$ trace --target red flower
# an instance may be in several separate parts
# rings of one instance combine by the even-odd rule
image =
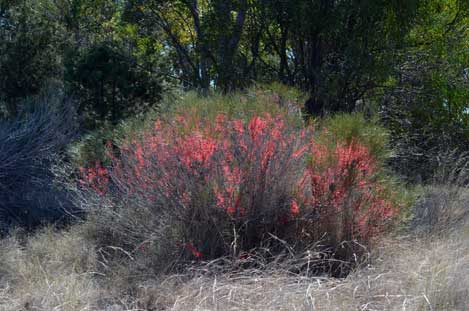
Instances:
[[[290,212],[292,216],[296,216],[298,215],[300,211],[299,212],[299,207],[296,201],[297,200],[292,200],[290,208]]]
[[[201,258],[202,257],[202,253],[197,250],[193,244],[189,242],[184,245],[185,248],[191,252],[193,256],[197,258]]]

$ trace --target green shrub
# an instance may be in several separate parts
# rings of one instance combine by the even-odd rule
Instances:
[[[301,108],[304,95],[296,89],[276,83],[268,85],[258,85],[250,88],[242,92],[237,92],[228,94],[214,93],[207,97],[202,96],[195,92],[189,92],[179,96],[171,98],[166,101],[164,110],[171,115],[191,113],[195,118],[200,119],[215,120],[216,116],[221,113],[225,115],[229,118],[237,118],[247,120],[253,116],[268,113],[272,115],[281,114],[287,114],[290,121],[297,124],[301,124]]]
[[[359,113],[347,114],[343,113],[329,117],[324,120],[319,120],[319,126],[322,130],[322,135],[326,140],[333,141],[345,141],[349,142],[355,140],[364,145],[369,149],[374,158],[382,161],[388,158],[391,154],[391,149],[388,144],[389,140],[389,134],[387,130],[378,124],[376,120],[366,120],[364,116]]]

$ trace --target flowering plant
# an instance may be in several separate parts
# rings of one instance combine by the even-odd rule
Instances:
[[[352,240],[369,241],[378,235],[397,212],[397,208],[389,198],[385,187],[377,176],[378,165],[366,147],[357,141],[328,143],[321,142],[311,128],[300,129],[288,126],[283,115],[274,116],[267,114],[255,116],[246,122],[240,119],[229,119],[220,113],[212,123],[206,120],[190,119],[181,114],[169,121],[157,120],[153,126],[138,137],[129,138],[120,148],[118,156],[111,153],[112,165],[105,170],[98,162],[93,168],[81,168],[81,181],[102,196],[108,196],[117,201],[125,201],[134,208],[150,207],[154,216],[163,221],[174,221],[178,237],[195,258],[214,258],[228,254],[237,255],[265,244],[269,236],[274,235],[285,241],[296,243],[298,239],[317,240],[326,236],[335,241]]]

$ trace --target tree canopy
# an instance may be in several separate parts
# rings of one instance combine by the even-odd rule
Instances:
[[[459,149],[468,138],[469,52],[469,2],[464,0],[172,0],[0,0],[0,111],[2,115],[15,116],[25,98],[38,95],[51,86],[60,88],[78,101],[86,129],[93,129],[106,122],[115,123],[157,105],[167,88],[195,90],[202,94],[217,92],[226,93],[245,88],[255,83],[278,82],[300,89],[309,95],[304,110],[312,115],[361,110],[378,114],[399,141],[404,137],[415,148],[429,149],[420,143],[422,137],[434,147],[441,134],[449,135]]]

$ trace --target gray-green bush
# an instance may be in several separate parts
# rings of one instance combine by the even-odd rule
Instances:
[[[11,226],[19,225],[32,228],[42,223],[57,220],[64,216],[63,208],[70,208],[66,194],[54,185],[54,176],[52,169],[54,161],[66,144],[70,141],[74,134],[74,115],[71,101],[64,101],[55,96],[46,96],[30,103],[31,109],[26,109],[13,119],[6,119],[0,120],[0,217],[1,229],[6,230]]]

